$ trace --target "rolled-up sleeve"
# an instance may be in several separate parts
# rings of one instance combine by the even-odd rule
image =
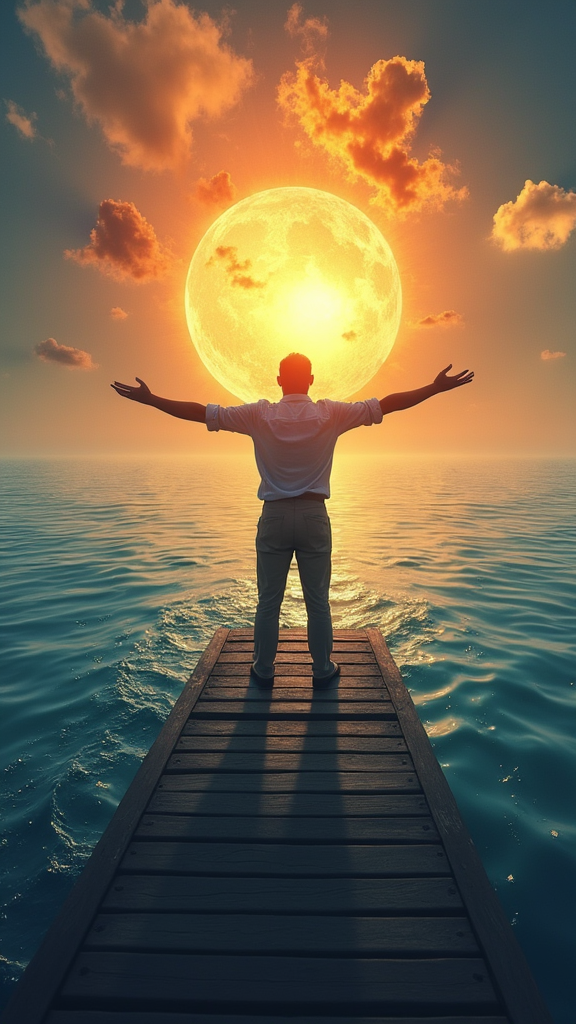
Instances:
[[[368,400],[364,403],[369,411],[371,418],[366,425],[378,424],[382,422],[383,418],[383,414],[380,402],[376,397]]]
[[[215,404],[207,404],[206,409],[206,426],[209,431],[218,431],[220,428],[218,420],[219,405]]]
[[[379,400],[373,397],[372,399],[350,403],[333,403],[337,428],[339,434],[363,425],[368,426],[382,422],[383,416]]]
[[[255,423],[258,417],[258,402],[239,406],[225,407],[215,404],[207,404],[206,409],[206,426],[209,431],[217,431],[222,430],[252,435]]]

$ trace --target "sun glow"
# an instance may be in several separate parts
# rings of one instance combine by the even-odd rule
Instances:
[[[320,274],[313,272],[305,279],[291,282],[279,288],[277,300],[272,305],[270,311],[270,321],[279,333],[283,333],[286,345],[302,347],[312,360],[318,352],[333,347],[345,315],[346,298],[338,288],[322,279]]]
[[[208,230],[198,246],[190,265],[186,288],[186,313],[191,337],[205,365],[226,388],[248,402],[262,397],[279,399],[276,377],[280,360],[291,351],[300,351],[311,358],[315,380],[311,397],[345,398],[359,390],[374,375],[393,347],[401,312],[401,291],[397,267],[388,244],[373,223],[355,207],[333,195],[309,188],[277,188],[247,198],[225,212]]]

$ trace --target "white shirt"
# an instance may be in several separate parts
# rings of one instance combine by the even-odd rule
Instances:
[[[206,424],[209,431],[225,430],[246,434],[253,438],[256,462],[261,476],[258,498],[262,500],[275,500],[297,496],[306,492],[313,492],[330,497],[329,481],[335,444],[339,435],[362,424],[368,426],[382,421],[383,416],[378,398],[350,403],[322,400],[315,402],[306,394],[288,394],[275,404],[266,400],[235,407],[224,407],[214,404],[206,405]]]

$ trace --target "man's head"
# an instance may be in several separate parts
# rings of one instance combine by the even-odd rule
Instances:
[[[311,362],[307,357],[298,353],[291,353],[280,362],[277,381],[283,391],[283,395],[292,394],[307,394],[309,387],[314,382],[314,377],[311,373]]]

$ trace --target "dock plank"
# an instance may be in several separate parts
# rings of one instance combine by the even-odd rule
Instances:
[[[283,1015],[280,1022],[277,1016],[243,1014],[239,1016],[234,1013],[218,1014],[188,1013],[153,1011],[98,1011],[59,1010],[51,1012],[45,1024],[302,1024],[302,1017],[287,1016]],[[403,1017],[379,1016],[346,1016],[330,1017],[314,1015],[314,1024],[509,1024],[508,1018],[497,1016],[457,1015],[451,1013],[450,1016]]]
[[[276,1015],[272,1017],[252,1014],[238,1016],[234,1013],[219,1014],[173,1013],[138,1011],[88,1011],[65,1010],[51,1012],[45,1024],[302,1024],[302,1016],[282,1016],[281,1022]],[[455,1015],[451,1013],[449,1017],[445,1016],[408,1017],[374,1016],[367,1017],[361,1016],[330,1017],[313,1015],[314,1024],[509,1024],[508,1018],[500,1016]]]
[[[370,795],[393,792],[402,793],[422,793],[416,774],[398,771],[386,772],[342,772],[336,771],[316,772],[312,771],[296,772],[218,772],[187,772],[167,773],[162,776],[157,785],[157,791],[188,792],[222,792],[267,794],[272,793],[316,793],[329,795],[336,794],[363,793]]]
[[[219,840],[273,841],[364,842],[430,843],[438,841],[437,831],[430,818],[367,818],[329,817],[318,820],[294,816],[287,818],[261,817],[257,815],[242,817],[205,817],[194,815],[144,814],[134,833],[136,838],[147,838]]]
[[[199,753],[182,751],[171,755],[166,767],[167,771],[266,771],[286,771],[290,772],[323,771],[347,772],[354,771],[413,771],[411,759],[405,754],[388,753],[376,755],[339,753],[303,753],[291,754],[262,752],[261,754],[225,752],[215,753]]]
[[[359,673],[349,677],[345,672],[343,678],[337,677],[323,690],[314,689],[311,673],[307,671],[300,676],[289,672],[276,675],[272,694],[276,696],[279,690],[284,687],[295,688],[305,691],[307,697],[313,696],[317,698],[323,693],[331,693],[337,696],[343,688],[351,689],[360,686],[366,690],[371,690],[372,694],[385,695],[386,689],[379,674],[373,674]],[[255,685],[247,670],[232,674],[216,672],[211,678],[211,684],[242,688]]]
[[[241,699],[215,702],[208,701],[204,702],[199,701],[191,715],[195,719],[210,717],[257,717],[265,719],[289,718],[307,720],[318,718],[328,720],[348,720],[372,718],[388,718],[392,719],[396,717],[392,703],[387,701],[342,705],[335,699],[315,700],[307,699],[291,702],[273,701],[271,697],[267,699],[263,697],[249,702]]]
[[[115,880],[101,905],[104,911],[182,912],[187,911],[236,912],[315,913],[327,915],[350,914],[362,915],[418,912],[427,913],[454,912],[463,910],[462,900],[451,880],[444,877],[434,878],[323,878],[265,877],[251,878],[232,876],[216,878],[156,875],[125,875]]]
[[[264,736],[277,736],[284,737],[305,735],[309,738],[320,736],[338,737],[367,736],[365,737],[398,736],[402,735],[398,721],[380,718],[376,719],[347,721],[338,719],[334,721],[312,720],[288,720],[280,721],[270,720],[263,722],[250,719],[230,720],[206,720],[190,719],[185,725],[181,735]]]
[[[83,944],[86,950],[146,951],[154,952],[231,953],[292,956],[345,954],[349,957],[378,956],[386,957],[417,956],[463,956],[478,955],[478,948],[467,920],[462,917],[386,917],[385,923],[378,917],[252,914],[238,913],[233,914],[140,912],[130,913],[101,914],[96,919]]]
[[[312,660],[307,650],[296,652],[287,651],[280,646],[275,659],[276,671],[280,665],[292,664],[311,666]],[[341,666],[354,664],[363,665],[375,665],[376,661],[372,650],[366,651],[353,651],[339,651],[338,662]],[[246,664],[251,665],[253,660],[253,651],[245,652],[239,652],[231,646],[221,652],[218,665],[231,664]]]
[[[427,877],[450,876],[447,858],[441,845],[371,844],[359,845],[352,843],[324,845],[277,843],[228,843],[156,841],[147,840],[143,842],[134,841],[127,851],[121,865],[121,872],[158,872],[170,874],[221,876],[233,874],[240,878],[255,877],[269,878],[292,877],[348,878]]]
[[[168,1006],[215,1010],[228,1008],[237,1012],[241,1005],[262,1009],[274,1006],[310,1011],[353,1012],[373,1010],[381,1015],[384,1009],[402,1006],[407,1009],[419,1007],[462,1010],[466,1006],[483,1008],[485,1012],[498,1004],[482,958],[404,959],[241,956],[181,954],[85,952],[79,955],[63,986],[63,998],[69,1000],[89,1000],[96,1006],[119,1000],[130,1000],[143,1006],[159,1001]]]
[[[333,754],[354,753],[377,754],[381,753],[406,752],[406,745],[404,740],[398,737],[365,737],[345,736],[341,737],[277,736],[205,736],[183,734],[177,744],[175,752],[185,751],[219,753],[223,752],[236,753],[300,753],[329,753]]]
[[[325,702],[337,701],[341,705],[349,702],[362,703],[367,702],[379,704],[383,702],[390,704],[389,695],[381,688],[365,688],[360,686],[352,688],[341,687],[315,691],[311,694],[306,695],[302,687],[285,686],[283,678],[275,684],[271,698],[276,702],[301,702],[307,699],[311,700],[315,705],[321,705]],[[238,680],[234,686],[211,684],[205,687],[199,705],[203,706],[207,701],[252,700],[263,701],[263,689],[254,684],[248,684],[244,681]]]
[[[332,655],[351,652],[356,653],[368,653],[373,656],[372,646],[368,640],[336,640],[333,645]],[[253,655],[254,646],[252,641],[238,640],[233,639],[224,644],[222,653],[246,653]],[[278,646],[278,652],[300,653],[307,656],[310,652],[306,640],[293,641],[280,640]]]
[[[172,791],[157,791],[148,805],[147,812],[151,814],[176,814],[214,816],[248,816],[256,814],[268,817],[313,817],[320,818],[337,816],[356,817],[426,816],[430,813],[425,799],[418,795],[359,795],[294,793],[261,795],[216,793]]]
[[[380,669],[374,660],[364,664],[352,664],[342,663],[340,677],[344,679],[348,677],[365,676],[381,677]],[[288,675],[305,676],[311,680],[311,663],[280,663],[276,666],[275,675],[276,679]],[[247,676],[250,672],[251,660],[239,663],[219,663],[213,674],[213,678],[229,675]]]

